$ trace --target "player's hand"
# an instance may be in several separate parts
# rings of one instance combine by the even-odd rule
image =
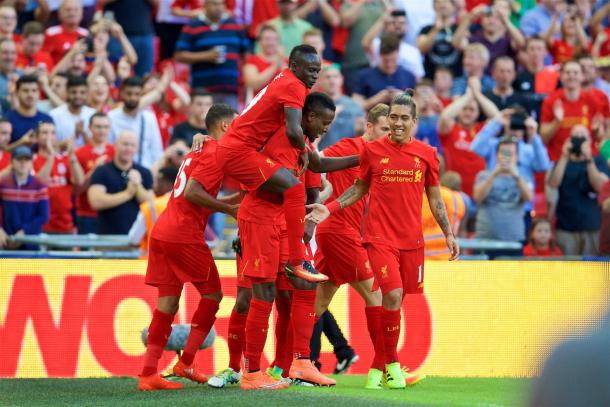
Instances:
[[[316,203],[314,204],[306,205],[307,209],[311,210],[305,217],[306,221],[310,221],[316,224],[320,223],[326,219],[330,216],[330,211],[326,206],[321,204]]]
[[[228,210],[226,213],[231,216],[235,219],[237,219],[239,206],[241,206],[238,204],[233,204],[235,205],[230,205]]]
[[[297,177],[301,177],[306,171],[309,165],[309,150],[307,146],[305,148],[305,152],[300,155],[299,159],[299,163],[301,167],[301,169],[297,175]]]
[[[202,148],[204,143],[208,140],[209,136],[204,135],[200,133],[198,133],[193,136],[191,151],[200,151]]]
[[[309,220],[308,219],[305,223],[304,233],[303,240],[304,243],[307,244],[310,242],[313,237],[313,236],[315,229],[316,224],[313,222]]]
[[[458,244],[457,240],[453,234],[452,234],[446,237],[446,244],[451,254],[449,261],[453,261],[459,258],[460,252],[459,244]]]
[[[1,228],[0,229],[0,248],[3,248],[7,246],[8,240],[8,236],[5,231]]]

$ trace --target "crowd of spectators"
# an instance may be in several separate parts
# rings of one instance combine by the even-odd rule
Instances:
[[[346,137],[363,135],[368,110],[411,88],[418,106],[416,137],[438,148],[443,164],[442,184],[460,196],[465,214],[458,231],[464,236],[523,243],[525,256],[610,255],[610,1],[598,0],[354,0],[2,0],[0,8],[0,249],[30,249],[8,237],[41,233],[128,234],[142,240],[144,220],[141,207],[161,208],[196,133],[207,134],[206,116],[213,103],[224,103],[239,111],[285,67],[292,47],[303,42],[312,46],[322,55],[322,70],[314,89],[328,94],[337,104],[336,118],[317,146],[321,150]],[[224,223],[216,219],[207,239],[223,238]]]

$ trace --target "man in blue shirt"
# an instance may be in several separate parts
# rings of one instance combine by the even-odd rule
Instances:
[[[490,170],[496,167],[496,149],[500,141],[499,137],[502,132],[517,140],[517,168],[520,175],[535,188],[535,172],[546,172],[551,166],[546,146],[537,132],[538,124],[534,119],[526,115],[524,110],[505,109],[498,117],[492,119],[477,133],[470,147],[473,152],[485,159],[487,169]],[[527,231],[531,223],[531,211],[534,206],[533,201],[527,201],[525,205],[525,230]]]
[[[480,79],[483,94],[484,93],[492,91],[495,85],[495,80],[485,73],[490,58],[490,54],[487,48],[483,45],[479,43],[472,43],[465,47],[463,57],[463,75],[458,77],[454,78],[451,90],[451,96],[461,96],[466,93],[468,85],[468,81],[470,77],[476,77]]]
[[[366,69],[361,72],[359,81],[354,87],[353,99],[361,105],[365,111],[380,103],[389,104],[395,95],[402,94],[406,88],[415,88],[416,80],[414,74],[406,70],[398,64],[398,55],[401,39],[392,33],[387,33],[381,38],[380,53],[380,62],[378,66]]]
[[[48,187],[37,177],[32,175],[33,161],[32,151],[26,146],[19,146],[12,153],[12,172],[0,180],[0,206],[2,222],[0,229],[0,248],[20,249],[35,249],[37,246],[15,243],[7,242],[8,235],[33,235],[41,233],[43,224],[47,223],[49,215]]]
[[[191,88],[202,88],[214,95],[216,103],[225,103],[236,109],[238,103],[239,72],[238,63],[241,56],[248,50],[248,40],[244,28],[235,21],[225,10],[224,0],[205,0],[205,12],[185,26],[176,45],[175,59],[182,63],[191,64]]]
[[[555,0],[541,0],[537,6],[527,12],[521,17],[520,26],[521,31],[528,37],[536,35],[540,35],[548,30],[551,24],[553,14],[557,12],[558,7],[562,2]]]
[[[16,83],[16,94],[19,102],[14,110],[11,110],[6,113],[6,118],[11,122],[13,130],[11,137],[11,144],[16,142],[31,130],[35,132],[40,122],[48,122],[53,123],[52,118],[48,115],[37,110],[37,103],[39,99],[40,91],[37,77],[33,75],[24,75],[19,78]]]

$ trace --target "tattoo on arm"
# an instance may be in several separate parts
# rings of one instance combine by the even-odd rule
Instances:
[[[442,230],[445,236],[453,234],[447,215],[445,206],[443,200],[436,200],[434,205],[433,212],[435,219],[439,226]]]
[[[343,194],[337,198],[337,201],[343,209],[352,205],[365,196],[368,191],[368,185],[359,180],[357,180],[352,186],[345,190]]]

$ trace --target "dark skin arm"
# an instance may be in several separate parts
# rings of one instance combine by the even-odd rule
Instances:
[[[285,116],[286,134],[292,146],[302,151],[305,147],[305,140],[302,128],[301,129],[302,112],[300,109],[285,107],[284,110]]]
[[[193,179],[189,179],[185,192],[185,198],[190,202],[202,207],[209,209],[214,212],[221,212],[229,215],[237,219],[237,212],[239,205],[230,204],[217,199],[208,193],[203,187],[203,186]]]
[[[357,155],[342,157],[321,157],[317,151],[309,150],[309,168],[312,172],[319,173],[324,173],[337,171],[358,166],[360,163],[360,157]]]
[[[319,195],[321,191],[317,188],[307,188],[306,190],[307,200],[307,204],[320,203]],[[315,223],[310,221],[306,221],[305,226],[305,230],[303,239],[305,244],[309,243],[313,236],[315,228]]]

